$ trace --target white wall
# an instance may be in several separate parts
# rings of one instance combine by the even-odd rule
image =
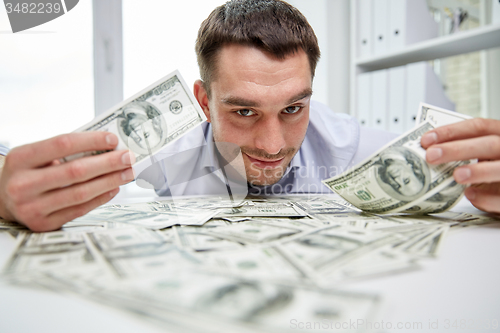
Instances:
[[[124,60],[124,96],[126,99],[177,68],[191,88],[195,80],[199,78],[199,72],[195,52],[195,43],[198,30],[202,21],[207,18],[210,12],[218,6],[226,2],[225,0],[192,0],[188,1],[168,0],[123,0],[123,38]]]
[[[92,1],[82,1],[72,10],[56,19],[31,29],[12,34],[4,4],[0,4],[0,142],[12,147],[48,138],[60,134],[73,131],[92,119],[94,115],[94,105],[92,55]]]
[[[316,70],[316,75],[313,86],[313,99],[321,102],[327,105],[336,112],[349,113],[349,78],[350,54],[349,21],[349,0],[290,0],[289,3],[297,8],[304,14],[316,33],[322,55]]]

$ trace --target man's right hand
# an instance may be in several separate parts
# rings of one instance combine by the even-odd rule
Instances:
[[[133,155],[126,150],[110,152],[98,155],[81,158],[67,163],[60,163],[58,159],[82,152],[93,151],[112,150],[118,145],[118,139],[114,134],[103,132],[84,132],[67,134],[12,149],[5,158],[5,163],[0,172],[0,217],[5,219],[19,222],[25,225],[33,231],[48,231],[58,229],[65,223],[88,212],[112,199],[119,191],[119,186],[128,183],[134,179],[131,166],[134,162]]]

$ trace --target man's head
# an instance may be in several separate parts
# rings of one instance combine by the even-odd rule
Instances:
[[[201,25],[196,43],[196,52],[201,78],[209,95],[211,91],[210,83],[217,77],[217,69],[221,64],[217,59],[223,47],[232,44],[256,47],[260,50],[274,55],[278,59],[283,59],[301,49],[307,54],[312,77],[314,76],[315,68],[320,56],[320,52],[316,35],[304,16],[295,8],[285,2],[277,0],[232,0],[216,8]]]
[[[196,48],[202,81],[197,81],[194,88],[197,99],[212,124],[215,141],[236,143],[242,150],[248,181],[256,185],[267,185],[276,183],[281,177],[304,139],[309,119],[309,100],[312,93],[312,79],[320,53],[316,37],[312,29],[300,12],[284,2],[275,0],[233,0],[215,9],[200,27]]]

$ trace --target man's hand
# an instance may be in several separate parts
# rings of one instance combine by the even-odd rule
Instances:
[[[5,158],[5,163],[0,175],[0,217],[20,222],[34,231],[46,231],[58,229],[66,222],[85,214],[91,210],[109,201],[119,192],[119,186],[127,183],[133,180],[133,173],[131,167],[134,161],[133,156],[126,151],[114,151],[103,154],[76,159],[70,162],[61,164],[58,159],[82,152],[91,151],[110,150],[116,147],[118,140],[114,134],[103,132],[83,132],[63,135],[46,140],[12,149]]]
[[[476,208],[489,212],[500,213],[500,121],[496,120],[479,118],[463,121],[450,125],[439,127],[426,133],[421,140],[422,147],[427,149],[426,156],[427,161],[432,164],[438,164],[447,162],[474,159],[478,159],[478,163],[457,168],[453,175],[457,183],[472,185],[464,191],[466,196]]]

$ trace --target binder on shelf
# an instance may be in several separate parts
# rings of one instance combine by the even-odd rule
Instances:
[[[429,11],[426,0],[389,0],[389,16],[388,51],[395,51],[400,50],[408,45],[428,39],[434,38],[438,36],[439,27],[432,17]]]
[[[491,20],[492,24],[500,24],[500,0],[492,0],[492,16]]]
[[[377,128],[382,130],[386,130],[388,103],[388,96],[389,92],[388,87],[388,70],[384,69],[384,70],[375,71],[371,73],[372,75],[371,81],[372,86],[371,93],[371,104],[372,102],[371,113],[372,127]]]
[[[420,103],[425,103],[440,107],[449,110],[455,110],[455,105],[446,95],[439,79],[431,67],[427,62],[419,62],[406,65],[407,82],[406,89],[406,115],[403,123],[406,131],[415,126],[418,111]]]
[[[359,122],[361,126],[370,127],[372,126],[371,115],[371,109],[372,103],[371,99],[372,77],[371,73],[363,73],[358,75],[357,86],[357,117]]]
[[[373,0],[373,33],[372,37],[373,41],[373,54],[377,55],[386,53],[389,49],[389,0]]]
[[[372,14],[372,0],[359,0],[358,3],[358,32],[358,57],[369,56],[373,53],[372,33],[373,29]]]
[[[394,133],[401,134],[405,132],[404,124],[406,104],[406,66],[392,67],[388,71],[388,85],[389,89],[388,102],[387,131]]]

